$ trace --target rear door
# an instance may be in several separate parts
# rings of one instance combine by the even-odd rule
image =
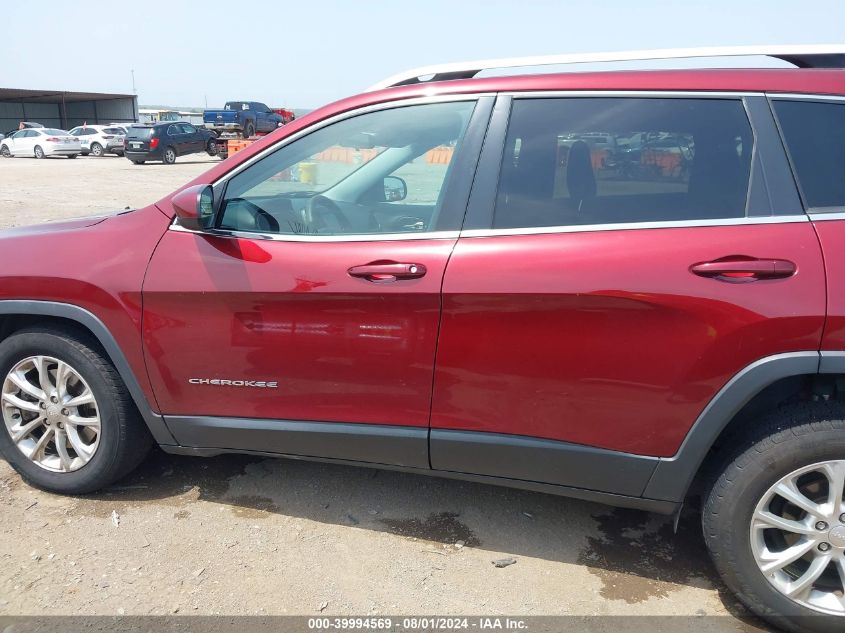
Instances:
[[[144,286],[144,347],[157,401],[178,441],[185,446],[224,447],[428,467],[428,426],[443,273],[457,237],[492,100],[461,97],[455,102],[417,103],[346,115],[338,121],[275,148],[214,185],[219,208],[213,226],[199,233],[174,228],[164,235],[151,260]],[[432,162],[429,152],[442,145],[452,149],[450,162]],[[398,178],[403,178],[405,198],[393,193]]]
[[[166,145],[171,145],[175,147],[179,156],[190,152],[190,138],[185,134],[181,124],[173,123],[166,128]]]
[[[432,414],[431,459],[433,468],[533,480],[634,495],[641,494],[658,458],[672,456],[708,400],[739,370],[763,357],[783,352],[818,349],[825,306],[824,273],[818,241],[797,197],[765,97],[662,96],[653,98],[609,95],[605,97],[500,97],[480,165],[464,230],[446,272]]]
[[[196,127],[190,124],[184,123],[180,124],[180,126],[185,136],[185,142],[186,152],[196,153],[204,150],[204,139],[200,137]]]

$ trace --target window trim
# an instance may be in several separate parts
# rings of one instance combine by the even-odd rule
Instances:
[[[824,214],[834,214],[841,215],[845,210],[845,205],[835,205],[814,207],[809,205],[791,152],[775,106],[775,101],[794,101],[810,103],[825,103],[841,105],[845,102],[845,96],[807,94],[807,95],[788,93],[767,93],[766,97],[771,111],[784,152],[786,156],[800,201],[806,214],[813,215],[815,219],[824,219]]]
[[[628,223],[612,223],[585,225],[566,225],[546,227],[467,229],[460,231],[460,238],[466,238],[531,235],[590,232],[622,230],[640,230],[729,226],[767,224],[809,222],[810,218],[804,214],[799,215],[763,216],[750,216],[735,218],[638,222]]]
[[[457,191],[449,191],[456,186],[454,178],[444,183],[445,191],[444,206],[452,199],[461,210],[458,228],[452,230],[398,233],[378,233],[323,236],[319,235],[283,234],[237,231],[215,228],[199,230],[185,228],[179,224],[177,215],[173,219],[168,230],[238,239],[289,242],[369,242],[444,239],[457,239],[464,220],[473,181],[477,168],[482,146],[490,121],[490,113],[495,104],[495,93],[484,92],[453,95],[440,95],[385,102],[347,111],[315,123],[269,146],[210,183],[214,191],[215,221],[219,212],[229,181],[256,162],[305,136],[325,127],[359,115],[385,110],[428,104],[470,101],[477,102],[464,134],[463,144],[469,151],[459,153],[458,160],[462,158],[466,163],[461,167],[474,175],[462,186],[458,185]]]

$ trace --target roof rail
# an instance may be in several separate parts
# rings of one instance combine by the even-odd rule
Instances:
[[[781,45],[685,48],[610,52],[505,58],[453,63],[423,67],[396,74],[370,87],[368,92],[390,87],[437,81],[472,78],[481,71],[491,69],[585,63],[595,63],[717,57],[764,56],[780,59],[800,68],[845,68],[845,44],[829,45]]]

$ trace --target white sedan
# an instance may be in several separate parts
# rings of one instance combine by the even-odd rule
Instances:
[[[63,130],[48,128],[31,128],[17,131],[0,142],[0,153],[3,157],[20,156],[33,156],[38,159],[47,156],[66,156],[70,158],[76,158],[82,151],[80,140]]]

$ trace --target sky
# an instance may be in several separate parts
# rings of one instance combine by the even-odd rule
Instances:
[[[215,107],[230,99],[257,100],[275,107],[312,108],[358,92],[398,71],[432,64],[501,57],[699,46],[774,44],[824,44],[844,42],[845,0],[788,1],[784,0],[426,0],[313,0],[305,1],[217,0],[125,1],[119,0],[4,0],[0,3],[5,26],[0,43],[0,87],[132,93],[132,70],[140,103],[178,106]]]

